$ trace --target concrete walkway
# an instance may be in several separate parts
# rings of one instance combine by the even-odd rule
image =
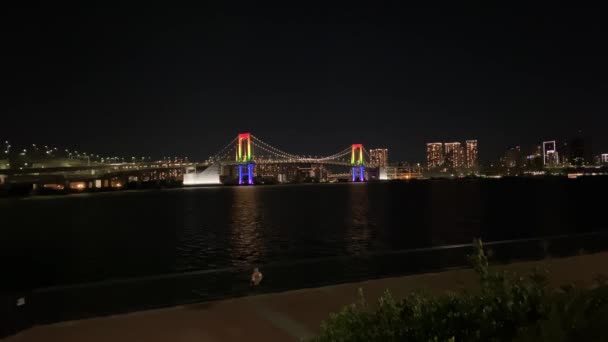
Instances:
[[[358,289],[362,288],[369,302],[373,301],[388,288],[396,298],[401,298],[416,289],[424,289],[437,293],[475,286],[476,277],[471,270],[453,270],[443,272],[382,279],[340,285],[239,298],[199,304],[77,321],[35,327],[4,340],[8,342],[93,342],[102,341],[121,342],[144,341],[148,342],[165,341],[296,341],[314,336],[320,324],[329,314],[356,300]],[[598,274],[608,275],[608,253],[597,254],[532,262],[514,263],[503,268],[522,273],[539,266],[549,271],[549,279],[552,286],[571,284],[590,286]]]

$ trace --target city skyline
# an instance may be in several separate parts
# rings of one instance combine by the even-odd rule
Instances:
[[[601,162],[606,154],[596,150],[591,151],[590,137],[585,137],[580,130],[574,137],[562,141],[554,140],[544,141],[537,143],[524,144],[522,149],[522,144],[511,145],[504,151],[496,156],[479,158],[478,140],[466,140],[462,142],[426,143],[425,158],[421,160],[406,159],[393,161],[393,166],[402,163],[425,163],[429,166],[429,144],[440,144],[441,155],[433,157],[439,160],[434,167],[444,165],[455,165],[451,158],[456,158],[456,168],[462,167],[471,168],[478,166],[494,164],[498,161],[514,165],[525,164],[523,158],[532,159],[540,155],[542,165],[551,164],[555,165],[562,164],[582,165]],[[209,158],[198,159],[178,153],[167,156],[128,156],[117,153],[106,155],[101,155],[94,152],[87,153],[81,150],[60,148],[51,145],[33,144],[16,144],[0,138],[0,160],[8,159],[9,151],[17,149],[19,154],[45,152],[48,156],[65,154],[65,156],[76,159],[85,158],[98,161],[109,160],[127,162],[135,160],[147,161],[154,160],[183,160],[202,161]],[[368,157],[371,166],[377,164],[378,158],[388,161],[388,149],[371,147]],[[457,146],[456,156],[450,155],[451,145]],[[547,142],[552,143],[548,157],[546,146]],[[384,158],[379,155],[374,157],[375,152],[384,154]],[[522,158],[522,162],[514,160],[518,158]],[[524,155],[529,150],[530,154]]]
[[[249,130],[294,153],[321,154],[335,146],[356,143],[392,149],[392,160],[425,160],[423,145],[429,141],[460,141],[472,136],[481,142],[480,160],[497,159],[507,145],[569,137],[575,129],[597,138],[593,149],[608,151],[608,142],[603,138],[608,109],[604,99],[607,54],[598,42],[606,35],[606,24],[597,11],[582,8],[532,7],[516,11],[518,20],[512,20],[513,11],[505,8],[427,8],[418,6],[370,4],[368,8],[328,9],[321,11],[311,6],[263,8],[251,4],[236,8],[218,3],[202,8],[177,9],[149,6],[143,12],[138,8],[115,10],[71,7],[69,12],[56,7],[8,8],[4,28],[7,34],[4,49],[9,65],[0,137],[18,143],[38,143],[110,154],[167,156],[179,154],[202,160],[219,148],[226,137]]]
[[[478,155],[479,157],[478,146],[478,141],[470,139],[463,142],[441,142],[427,143],[426,151],[427,169],[436,171],[443,170],[463,170],[467,169],[472,171],[478,168],[479,164]]]

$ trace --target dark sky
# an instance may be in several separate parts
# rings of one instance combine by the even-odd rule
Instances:
[[[228,143],[238,132],[247,131],[280,148],[298,154],[332,154],[353,143],[363,143],[367,148],[389,147],[392,160],[422,161],[426,142],[478,138],[482,159],[495,158],[510,144],[530,145],[545,138],[568,139],[580,129],[593,138],[594,153],[608,152],[607,27],[604,11],[597,8],[522,7],[518,8],[445,7],[417,8],[368,2],[369,7],[343,6],[334,8],[301,2],[299,7],[267,7],[226,2],[199,8],[138,7],[134,8],[2,8],[3,93],[0,136],[19,144],[33,143],[58,145],[101,154],[140,155],[186,155],[202,160]]]

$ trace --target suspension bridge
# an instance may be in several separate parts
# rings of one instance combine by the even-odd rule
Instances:
[[[197,173],[194,169],[188,170],[184,176],[184,185],[211,184],[221,184],[220,176],[233,176],[239,185],[251,185],[255,184],[256,169],[272,165],[283,166],[307,164],[320,166],[349,168],[350,182],[366,182],[366,160],[370,160],[369,153],[362,144],[353,144],[335,153],[325,156],[309,156],[290,153],[269,144],[250,133],[240,133],[209,160],[210,166],[201,173]]]

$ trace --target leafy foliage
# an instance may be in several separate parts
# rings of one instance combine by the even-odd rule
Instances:
[[[388,291],[379,298],[377,307],[372,308],[365,300],[360,289],[360,301],[344,308],[339,313],[331,314],[328,320],[322,324],[321,333],[313,340],[318,342],[363,341],[553,341],[608,341],[608,336],[603,325],[608,323],[608,288],[605,277],[598,278],[598,286],[592,289],[579,289],[571,287],[564,287],[558,291],[548,289],[545,274],[537,269],[524,277],[504,271],[491,270],[481,240],[475,240],[476,253],[470,257],[471,264],[479,277],[480,290],[474,293],[464,292],[435,296],[422,292],[413,293],[401,301],[396,301]]]

